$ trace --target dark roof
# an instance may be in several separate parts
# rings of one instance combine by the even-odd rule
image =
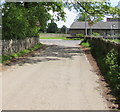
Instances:
[[[111,26],[114,25],[116,25],[112,28],[115,29],[120,29],[120,25],[119,27],[120,24],[119,23],[114,21],[115,22],[105,22],[101,21],[96,23],[92,26],[92,29],[111,29]],[[70,29],[85,29],[85,22],[80,22],[76,21],[75,23],[74,21],[70,27]],[[90,25],[89,27],[88,22],[87,23],[87,28],[90,29]]]

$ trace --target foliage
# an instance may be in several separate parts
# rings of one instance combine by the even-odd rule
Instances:
[[[53,22],[51,23],[49,23],[48,26],[47,33],[57,33],[58,29],[57,24]]]
[[[84,37],[84,34],[80,33],[81,34],[76,34],[77,37]]]
[[[96,32],[92,32],[94,33],[91,35],[96,36],[98,36],[96,37],[100,36],[100,34]]]
[[[67,40],[82,40],[84,39],[78,38],[70,38]]]
[[[120,40],[118,39],[108,39],[108,40],[113,42],[120,43]]]
[[[3,17],[2,15],[3,25],[3,39],[16,39],[30,37],[38,37],[38,34],[39,30],[43,30],[45,29],[47,25],[47,21],[51,19],[52,19],[52,15],[50,15],[49,11],[52,10],[53,12],[57,12],[56,17],[57,15],[57,20],[63,20],[65,19],[65,15],[64,10],[63,3],[53,2],[6,2],[2,7],[2,11]]]
[[[31,52],[32,51],[33,51],[41,47],[43,45],[40,43],[38,44],[37,44],[32,48],[26,49],[16,53],[9,55],[4,55],[0,57],[0,63],[5,63],[5,62],[14,58],[17,58]]]
[[[4,7],[3,11],[4,15],[2,20],[3,24],[3,30],[2,28],[3,32],[3,37],[1,38],[5,39],[9,39],[13,38],[13,37],[17,39],[18,38],[25,38],[26,34],[27,34],[27,30],[25,29],[27,29],[29,24],[27,20],[24,16],[24,9],[22,8],[17,8],[15,4],[9,3],[11,4],[5,4]]]
[[[78,13],[78,20],[83,20],[81,21],[85,20],[85,16],[86,18],[86,20],[89,21],[93,21],[95,23],[101,20],[102,20],[105,15],[111,15],[109,14],[115,15],[116,13],[116,15],[120,14],[120,9],[119,9],[116,7],[112,7],[110,3],[108,1],[100,2],[94,1],[94,0],[90,2],[80,2],[77,0],[72,0],[75,2],[70,3],[66,3],[69,8],[69,9],[73,9],[74,6],[74,8]]]
[[[110,6],[109,2],[78,2],[77,0],[73,0],[75,1],[72,3],[66,2],[68,3],[62,2],[5,2],[2,7],[3,31],[3,39],[12,39],[17,38],[15,39],[30,37],[34,36],[37,37],[39,31],[45,31],[46,29],[47,24],[48,20],[54,19],[53,18],[53,16],[48,12],[51,11],[56,14],[54,15],[56,16],[55,20],[65,20],[65,16],[64,7],[66,6],[70,8],[68,9],[73,9],[74,6],[74,8],[79,14],[86,15],[89,21],[93,21],[95,22],[99,20],[101,18],[105,16],[103,15],[110,14],[114,14],[112,15],[118,14],[120,13],[120,9],[113,7]],[[39,24],[39,25],[37,24],[38,22]]]
[[[79,44],[85,47],[90,48],[90,44],[87,42],[81,42],[81,44]]]
[[[60,32],[65,34],[66,32],[67,34],[67,27],[64,25],[63,25]]]
[[[105,61],[105,63],[107,67],[107,71],[106,76],[108,77],[108,81],[109,81],[114,91],[118,93],[120,92],[120,65],[119,67],[117,58],[118,54],[117,53],[113,48],[106,56],[104,59]]]
[[[62,36],[64,37],[40,37],[40,39],[64,39],[65,41],[66,37]]]
[[[105,46],[105,43],[102,41],[101,43],[91,40],[89,40],[91,48],[91,52],[94,57],[96,60],[101,70],[101,71],[105,77],[106,79],[109,83],[115,95],[117,96],[118,100],[120,100],[120,94],[119,96],[120,90],[120,69],[119,60],[119,56],[118,52],[115,48],[106,50]],[[99,39],[98,41],[100,41]],[[106,44],[107,45],[107,42]]]

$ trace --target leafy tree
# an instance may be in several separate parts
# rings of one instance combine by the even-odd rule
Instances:
[[[52,10],[56,15],[56,20],[65,20],[65,14],[64,9],[65,5],[70,9],[74,7],[74,9],[78,12],[86,15],[89,16],[92,21],[95,21],[99,19],[97,18],[101,18],[105,16],[103,15],[110,14],[120,14],[120,9],[113,7],[110,6],[109,2],[78,2],[78,0],[72,0],[74,1],[73,3],[57,2],[7,2],[3,5],[2,6],[2,11],[3,17],[2,15],[3,25],[3,39],[12,39],[16,38],[17,39],[35,36],[38,36],[38,31],[41,30],[45,31],[43,30],[46,28],[48,20],[54,19],[53,18],[53,16],[48,12]],[[39,27],[35,24],[39,23]]]
[[[120,10],[117,8],[111,6],[110,3],[105,1],[106,2],[94,2],[96,1],[90,2],[80,2],[77,0],[72,0],[75,2],[71,3],[66,3],[68,8],[71,9],[74,7],[74,8],[79,14],[86,15],[86,17],[89,17],[89,19],[96,22],[97,21],[101,20],[101,18],[102,18],[106,15],[112,14],[116,13],[114,14],[119,14],[120,12]],[[85,17],[81,18],[84,19],[84,18]]]
[[[63,34],[67,33],[67,28],[64,24],[61,29],[61,33],[65,33]]]
[[[117,7],[118,8],[120,8],[120,2],[119,0]]]
[[[49,23],[48,26],[47,32],[50,33],[57,33],[58,29],[57,24],[53,22],[51,23]]]
[[[27,18],[25,18],[24,14],[25,16],[24,10],[25,9],[16,7],[16,5],[12,3],[8,3],[4,5],[3,11],[4,15],[2,19],[3,25],[3,30],[2,28],[3,32],[3,37],[1,38],[5,39],[9,39],[13,38],[16,39],[21,38],[25,38],[27,34],[27,30],[25,30],[29,28],[29,24]]]
[[[29,37],[37,37],[38,35],[39,30],[44,30],[46,28],[47,22],[48,20],[52,19],[52,15],[50,15],[49,11],[52,10],[53,12],[57,12],[57,20],[64,20],[65,18],[64,8],[62,3],[54,2],[6,2],[2,7],[2,11],[3,15],[2,20],[3,18],[3,39],[19,39]]]

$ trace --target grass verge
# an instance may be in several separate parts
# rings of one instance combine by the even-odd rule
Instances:
[[[40,37],[40,39],[57,39],[70,40],[82,40],[84,39],[77,38],[73,38],[69,39],[71,38],[67,38],[63,36],[61,37]]]
[[[61,37],[40,37],[40,39],[65,39],[67,38],[63,36]]]
[[[81,42],[80,45],[84,46],[82,47],[90,48],[90,44],[87,42]]]
[[[120,43],[120,40],[118,39],[107,39],[113,42]]]
[[[5,63],[7,61],[11,60],[11,59],[19,57],[31,52],[32,51],[33,51],[43,46],[42,45],[40,42],[38,45],[37,43],[34,47],[27,49],[21,51],[10,55],[6,55],[0,56],[0,63]]]

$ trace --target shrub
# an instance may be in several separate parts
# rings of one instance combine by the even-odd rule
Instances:
[[[84,37],[84,34],[80,33],[81,34],[76,34],[77,37]]]
[[[98,36],[96,37],[100,36],[100,34],[96,32],[92,32],[94,33],[91,35],[96,36]]]
[[[99,38],[93,38],[89,40],[91,48],[91,52],[93,56],[96,60],[105,78],[108,82],[109,83],[111,88],[112,88],[114,94],[117,96],[118,100],[120,100],[120,93],[119,95],[120,91],[120,72],[119,53],[118,49],[111,43]],[[111,48],[110,46],[111,44]]]
[[[120,92],[120,66],[118,65],[117,56],[118,58],[118,53],[113,49],[105,56],[105,60],[104,58],[106,64],[108,68],[106,75],[108,80],[110,83],[114,91],[118,93]]]

